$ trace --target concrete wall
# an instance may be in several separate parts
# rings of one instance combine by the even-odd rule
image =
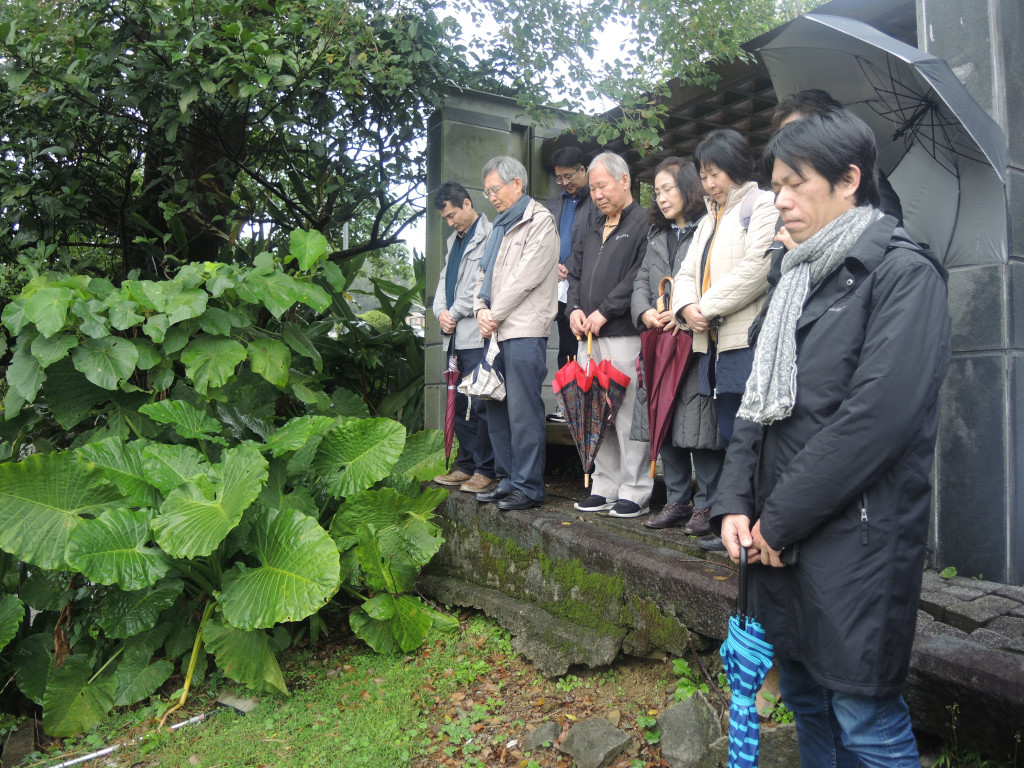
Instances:
[[[452,98],[432,116],[428,129],[427,218],[426,254],[427,260],[426,299],[427,303],[425,420],[427,428],[439,428],[443,423],[445,389],[442,385],[442,372],[446,366],[437,322],[430,311],[446,253],[446,242],[452,231],[440,218],[433,206],[433,197],[439,187],[447,181],[458,181],[469,190],[476,209],[492,221],[497,213],[483,195],[481,172],[485,162],[498,155],[510,155],[522,161],[529,175],[527,193],[542,201],[556,192],[551,169],[544,166],[545,141],[560,135],[568,125],[565,119],[553,113],[551,126],[537,126],[519,109],[514,100],[480,92],[466,92]],[[548,350],[549,379],[556,372],[557,332],[554,327]],[[544,395],[548,412],[554,411],[554,401],[549,388],[545,388]]]
[[[1024,114],[1024,84],[1018,71],[1024,54],[1024,11],[1019,0],[917,0],[918,46],[945,59],[978,102],[1001,125],[1009,140],[1009,250],[1005,264],[952,268],[949,283],[955,356],[942,393],[942,416],[937,457],[936,509],[931,539],[937,567],[956,566],[960,574],[1018,585],[1024,584],[1024,134],[1018,129]]]

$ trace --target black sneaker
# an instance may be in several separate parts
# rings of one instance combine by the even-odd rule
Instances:
[[[585,499],[574,504],[575,509],[582,512],[597,512],[611,509],[618,500],[608,500],[606,497],[598,495],[591,495]]]
[[[563,411],[559,406],[555,412],[546,416],[546,421],[550,423],[566,423],[566,419]]]
[[[619,499],[612,507],[608,513],[608,517],[627,518],[635,518],[646,514],[650,511],[648,506],[641,507],[639,504],[625,499]]]

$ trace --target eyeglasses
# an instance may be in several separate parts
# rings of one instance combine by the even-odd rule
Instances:
[[[507,182],[500,185],[494,186],[484,190],[485,196],[489,199],[497,196],[500,191],[511,182]]]
[[[677,185],[673,185],[659,189],[655,188],[653,191],[653,199],[656,201],[662,198],[666,198],[671,191],[679,189]]]
[[[573,177],[574,177],[582,170],[582,166],[577,168],[569,174],[561,175],[555,175],[553,178],[556,184],[561,186],[570,183]]]

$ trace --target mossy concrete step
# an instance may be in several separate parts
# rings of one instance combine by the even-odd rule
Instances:
[[[652,531],[642,526],[643,518],[623,520],[576,512],[568,500],[549,494],[549,503],[538,509],[503,513],[493,505],[478,504],[472,494],[453,492],[436,513],[447,543],[421,575],[420,589],[444,604],[476,607],[491,615],[512,633],[514,646],[548,677],[564,676],[572,665],[600,666],[609,664],[620,651],[641,657],[659,651],[681,656],[690,647],[706,652],[726,637],[728,618],[734,607],[737,589],[737,568],[722,554],[705,552],[679,530]],[[952,602],[939,596],[942,590],[973,589],[980,600],[986,593],[1009,599],[1006,617],[994,619],[974,633],[1015,632],[1017,612],[1024,615],[1024,590],[997,585],[949,583],[928,571],[906,694],[916,728],[948,738],[952,719],[949,707],[957,703],[956,732],[959,745],[994,755],[1013,754],[1015,734],[1024,735],[1024,655],[984,646],[928,609]]]

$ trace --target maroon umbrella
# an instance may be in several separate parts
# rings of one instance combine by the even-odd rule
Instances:
[[[692,358],[692,336],[686,333],[678,333],[678,327],[670,332],[656,328],[645,331],[641,334],[642,377],[646,385],[651,464],[650,477],[654,477],[657,457],[664,443],[671,424],[676,395]],[[671,287],[672,277],[665,277],[660,282],[657,309],[660,313],[666,305],[665,286],[667,282]]]
[[[562,407],[566,422],[580,455],[584,473],[584,486],[589,488],[589,480],[594,468],[594,461],[610,425],[621,404],[631,378],[614,368],[607,359],[595,364],[590,356],[592,336],[588,335],[588,361],[586,367],[580,366],[576,360],[572,360],[556,372],[552,386],[556,398]]]
[[[446,460],[446,472],[450,467],[450,459],[453,445],[455,414],[455,404],[457,389],[461,374],[458,368],[456,355],[450,355],[448,359],[448,365],[444,373],[444,377],[447,384],[447,395],[445,411],[444,432],[444,440]]]

